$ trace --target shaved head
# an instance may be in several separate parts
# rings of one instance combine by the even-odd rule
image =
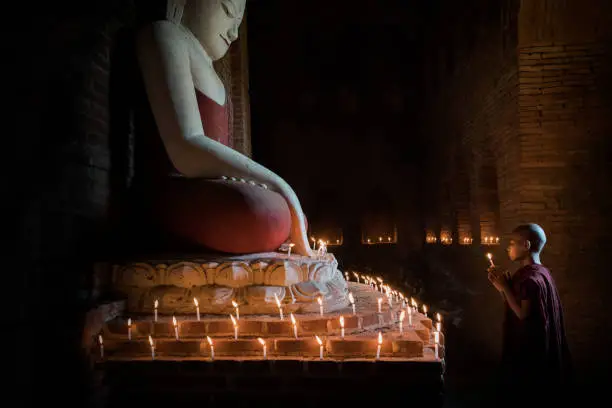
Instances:
[[[519,235],[522,239],[530,242],[530,246],[529,250],[530,252],[539,254],[543,249],[547,239],[544,231],[542,227],[537,224],[531,223],[528,224],[520,225],[513,230],[513,234]]]

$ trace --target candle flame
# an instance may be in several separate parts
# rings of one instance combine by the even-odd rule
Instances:
[[[276,302],[278,307],[279,307],[280,309],[281,305],[280,301],[276,293],[274,294],[275,300]]]
[[[230,314],[230,317],[232,321],[234,327],[238,326],[237,325],[237,324],[236,320],[232,314]]]
[[[176,326],[177,326],[177,320],[175,316],[173,316],[173,325]]]
[[[382,332],[379,331],[378,334],[378,344],[381,345],[383,341]]]
[[[151,347],[154,347],[154,343],[151,335],[148,336],[149,342]]]
[[[294,247],[296,245],[294,243],[290,243],[289,245],[290,247]]]
[[[232,300],[232,304],[234,308],[237,308],[238,307],[238,303],[234,300]]]
[[[98,340],[100,345],[103,345],[103,338],[101,334],[99,335],[98,336]]]
[[[132,324],[131,318],[128,318],[128,324],[127,322],[128,326],[129,328]]]
[[[424,304],[422,307],[423,313],[427,313],[427,306]]]
[[[197,307],[199,306],[199,302],[198,302],[197,298],[194,297],[193,300],[196,307]]]
[[[436,316],[438,322],[441,322],[442,318],[441,320],[441,316],[440,313],[437,313]]]
[[[400,314],[399,319],[402,323],[405,317],[405,312],[403,309]]]
[[[359,278],[359,275],[357,273],[353,272],[353,275],[357,278]]]
[[[493,257],[491,253],[487,253],[486,255],[489,260],[492,260],[492,256]]]
[[[210,346],[213,346],[213,341],[210,336],[207,336],[207,341]]]
[[[354,298],[352,292],[349,292],[348,297],[350,303],[353,304],[354,302]]]
[[[159,303],[157,299],[154,301],[154,307],[157,308],[158,308]]]
[[[318,304],[321,305],[322,305],[322,297],[320,296],[318,296],[317,299]]]
[[[378,277],[375,279],[378,280],[382,285],[383,279],[379,277]]]
[[[295,326],[296,324],[296,320],[293,314],[294,313],[290,313],[290,316],[292,324],[293,325]]]
[[[265,340],[260,337],[260,338],[257,339],[259,343],[263,346],[265,346],[266,342],[265,344]]]
[[[316,337],[315,335],[317,341],[319,345],[322,345],[322,341],[317,334]]]
[[[342,315],[339,320],[340,322],[341,328],[344,328],[344,322],[345,324],[344,318]]]

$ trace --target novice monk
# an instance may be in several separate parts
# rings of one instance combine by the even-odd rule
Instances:
[[[562,306],[555,283],[548,269],[540,263],[540,254],[546,242],[545,231],[538,224],[526,224],[518,227],[514,230],[507,249],[509,257],[512,261],[519,261],[522,266],[512,274],[503,273],[494,267],[490,267],[488,277],[493,286],[502,293],[505,305],[505,315],[503,327],[503,346],[502,359],[504,386],[511,386],[508,391],[512,397],[517,397],[524,403],[532,395],[547,399],[556,396],[569,379],[569,354],[566,341]]]

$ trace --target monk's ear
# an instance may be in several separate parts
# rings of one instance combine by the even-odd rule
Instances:
[[[528,252],[529,250],[530,252],[531,244],[530,240],[525,240],[525,248]]]

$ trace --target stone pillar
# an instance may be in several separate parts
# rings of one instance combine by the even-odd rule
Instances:
[[[519,15],[519,133],[515,145],[520,148],[520,159],[516,165],[516,171],[520,179],[518,194],[517,221],[540,223],[548,234],[549,241],[543,255],[543,262],[551,268],[564,303],[569,341],[580,374],[595,375],[612,356],[609,345],[612,340],[612,320],[605,317],[603,299],[607,298],[612,276],[606,255],[610,253],[612,164],[610,159],[612,126],[612,4],[609,0],[593,0],[586,3],[579,0],[544,2],[540,0],[523,0]]]

